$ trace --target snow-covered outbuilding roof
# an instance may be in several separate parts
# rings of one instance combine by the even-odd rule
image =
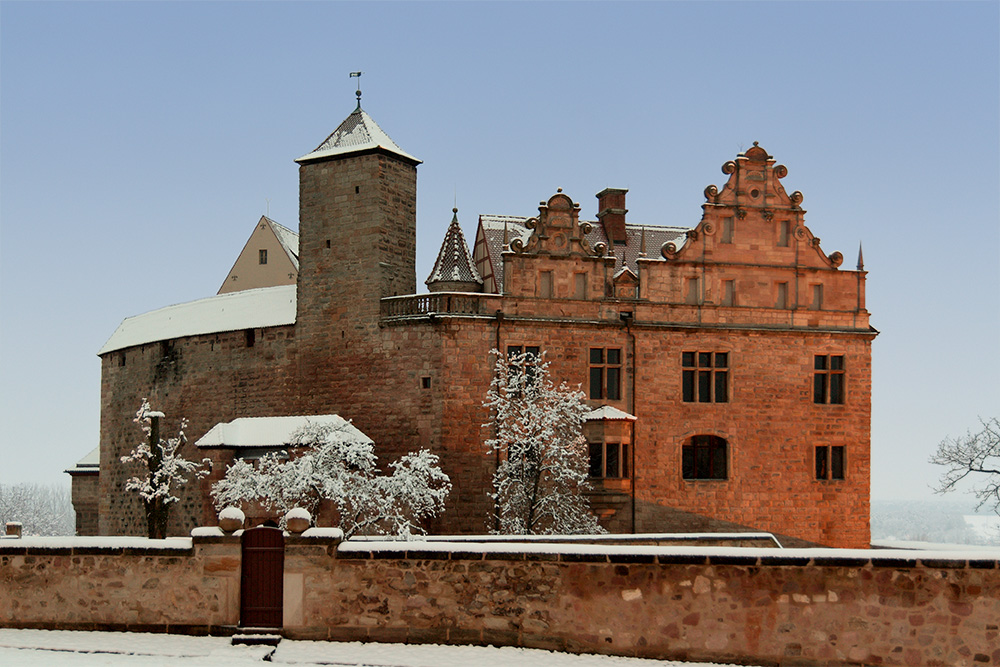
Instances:
[[[100,448],[98,445],[85,456],[78,461],[73,467],[66,470],[65,472],[71,474],[96,474],[99,472],[100,458]]]
[[[296,285],[283,285],[222,294],[195,301],[169,306],[140,315],[127,318],[122,322],[98,353],[99,356],[121,349],[153,342],[195,335],[294,324],[296,314]]]
[[[277,417],[244,417],[217,424],[195,443],[198,448],[233,448],[238,449],[283,447],[291,444],[292,435],[301,428],[311,425],[330,428],[326,435],[326,442],[373,442],[370,438],[346,420],[335,414],[320,415],[283,416]]]
[[[414,164],[420,164],[420,160],[402,150],[358,104],[358,107],[314,151],[295,160],[301,163],[355,153],[378,149],[394,154]]]

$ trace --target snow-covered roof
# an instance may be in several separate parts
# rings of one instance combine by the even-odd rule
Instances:
[[[299,262],[298,258],[299,248],[299,234],[295,231],[288,228],[265,216],[266,220],[270,223],[276,237],[297,270],[299,267]]]
[[[425,283],[429,285],[438,282],[465,282],[482,284],[483,280],[475,266],[469,249],[458,221],[456,207],[453,211],[453,218],[449,226],[432,271]]]
[[[244,417],[217,424],[195,443],[199,448],[229,448],[282,447],[290,444],[294,433],[307,425],[332,426],[327,436],[327,442],[373,442],[370,438],[346,420],[335,414],[269,417]]]
[[[117,350],[153,342],[195,335],[291,324],[295,323],[296,305],[296,285],[283,285],[222,294],[194,301],[170,306],[125,319],[119,326],[98,353],[99,356]]]
[[[605,405],[593,410],[585,415],[584,421],[637,421],[636,417],[628,413],[609,405]]]
[[[99,471],[100,459],[100,448],[98,445],[85,456],[78,461],[73,467],[64,471],[71,474],[86,473],[95,473]]]
[[[416,164],[422,162],[401,149],[358,104],[358,108],[348,116],[332,134],[313,151],[295,160],[300,163],[376,149],[381,149],[399,156]]]

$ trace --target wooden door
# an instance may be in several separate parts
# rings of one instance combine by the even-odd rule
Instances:
[[[281,529],[266,527],[259,527],[244,531],[242,538],[242,557],[240,625],[244,628],[282,629],[284,537]]]

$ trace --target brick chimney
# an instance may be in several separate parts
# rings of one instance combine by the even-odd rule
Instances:
[[[625,206],[625,197],[627,189],[607,188],[596,195],[598,199],[598,212],[597,217],[603,225],[609,241],[616,245],[624,245],[627,241],[625,221],[627,210]]]

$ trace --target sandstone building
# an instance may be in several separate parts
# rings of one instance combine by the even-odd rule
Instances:
[[[759,529],[774,532],[783,542],[866,548],[869,538],[871,343],[875,336],[865,305],[865,270],[843,270],[841,253],[825,254],[804,221],[801,192],[787,194],[781,182],[788,171],[757,145],[724,164],[725,185],[706,187],[702,219],[693,230],[627,220],[626,189],[607,189],[597,194],[596,220],[581,219],[581,206],[560,190],[529,216],[481,216],[470,253],[455,213],[424,293],[418,295],[415,268],[417,159],[400,149],[359,106],[317,149],[299,158],[300,212],[294,283],[236,291],[126,319],[99,353],[102,360],[99,531],[103,534],[142,533],[141,506],[122,490],[127,473],[117,461],[137,440],[131,419],[143,395],[171,418],[187,417],[189,459],[212,455],[216,466],[209,479],[189,486],[172,516],[174,533],[215,520],[207,490],[235,453],[221,448],[196,452],[194,442],[217,424],[247,417],[335,413],[347,418],[375,441],[382,461],[423,446],[437,453],[454,484],[447,511],[428,527],[435,532],[484,532],[493,462],[482,446],[488,414],[481,405],[491,378],[490,350],[544,352],[555,378],[583,386],[594,409],[586,426],[595,488],[591,503],[609,529],[620,532]],[[251,264],[258,249],[247,244]]]

